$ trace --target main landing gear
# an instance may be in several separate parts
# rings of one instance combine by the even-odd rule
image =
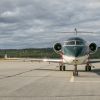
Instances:
[[[91,71],[91,66],[88,62],[87,65],[85,67],[85,71]]]
[[[61,72],[62,71],[65,71],[65,65],[63,64],[61,64],[59,68]]]
[[[75,66],[73,73],[73,76],[78,76],[77,65],[73,65]],[[64,64],[60,64],[59,68],[61,72],[62,71],[63,71],[67,70],[65,69],[65,65]]]
[[[78,76],[78,74],[77,65],[74,65],[74,67],[75,67],[73,72],[73,76]]]

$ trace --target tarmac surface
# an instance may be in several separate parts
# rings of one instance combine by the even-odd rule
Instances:
[[[73,77],[72,75],[72,71],[74,67],[70,65],[66,65],[66,71],[59,71],[58,64],[52,63],[51,64],[42,62],[32,62],[14,61],[0,61],[0,100],[100,100],[100,63],[96,64],[92,64],[96,67],[91,69],[93,70],[90,72],[85,72],[84,69],[84,65],[78,66],[79,74],[79,76],[77,77]]]

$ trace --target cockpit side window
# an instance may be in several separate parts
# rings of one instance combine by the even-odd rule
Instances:
[[[84,44],[83,41],[76,41],[76,45],[83,45]]]

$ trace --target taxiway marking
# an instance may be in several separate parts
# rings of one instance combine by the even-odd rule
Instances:
[[[74,77],[73,75],[70,79],[70,82],[74,82]]]

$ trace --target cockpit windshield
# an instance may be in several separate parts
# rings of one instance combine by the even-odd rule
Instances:
[[[75,41],[68,41],[64,44],[69,45],[75,45]]]
[[[64,46],[74,46],[72,45],[79,46],[84,46],[82,45],[86,44],[86,40],[85,42],[82,38],[78,37],[73,37],[71,38],[70,38],[66,41],[64,42]]]
[[[77,39],[76,44],[77,45],[83,45],[85,43],[82,41],[78,41]]]
[[[66,45],[84,45],[84,42],[82,41],[77,40],[73,40],[71,41],[67,41],[63,44]]]

